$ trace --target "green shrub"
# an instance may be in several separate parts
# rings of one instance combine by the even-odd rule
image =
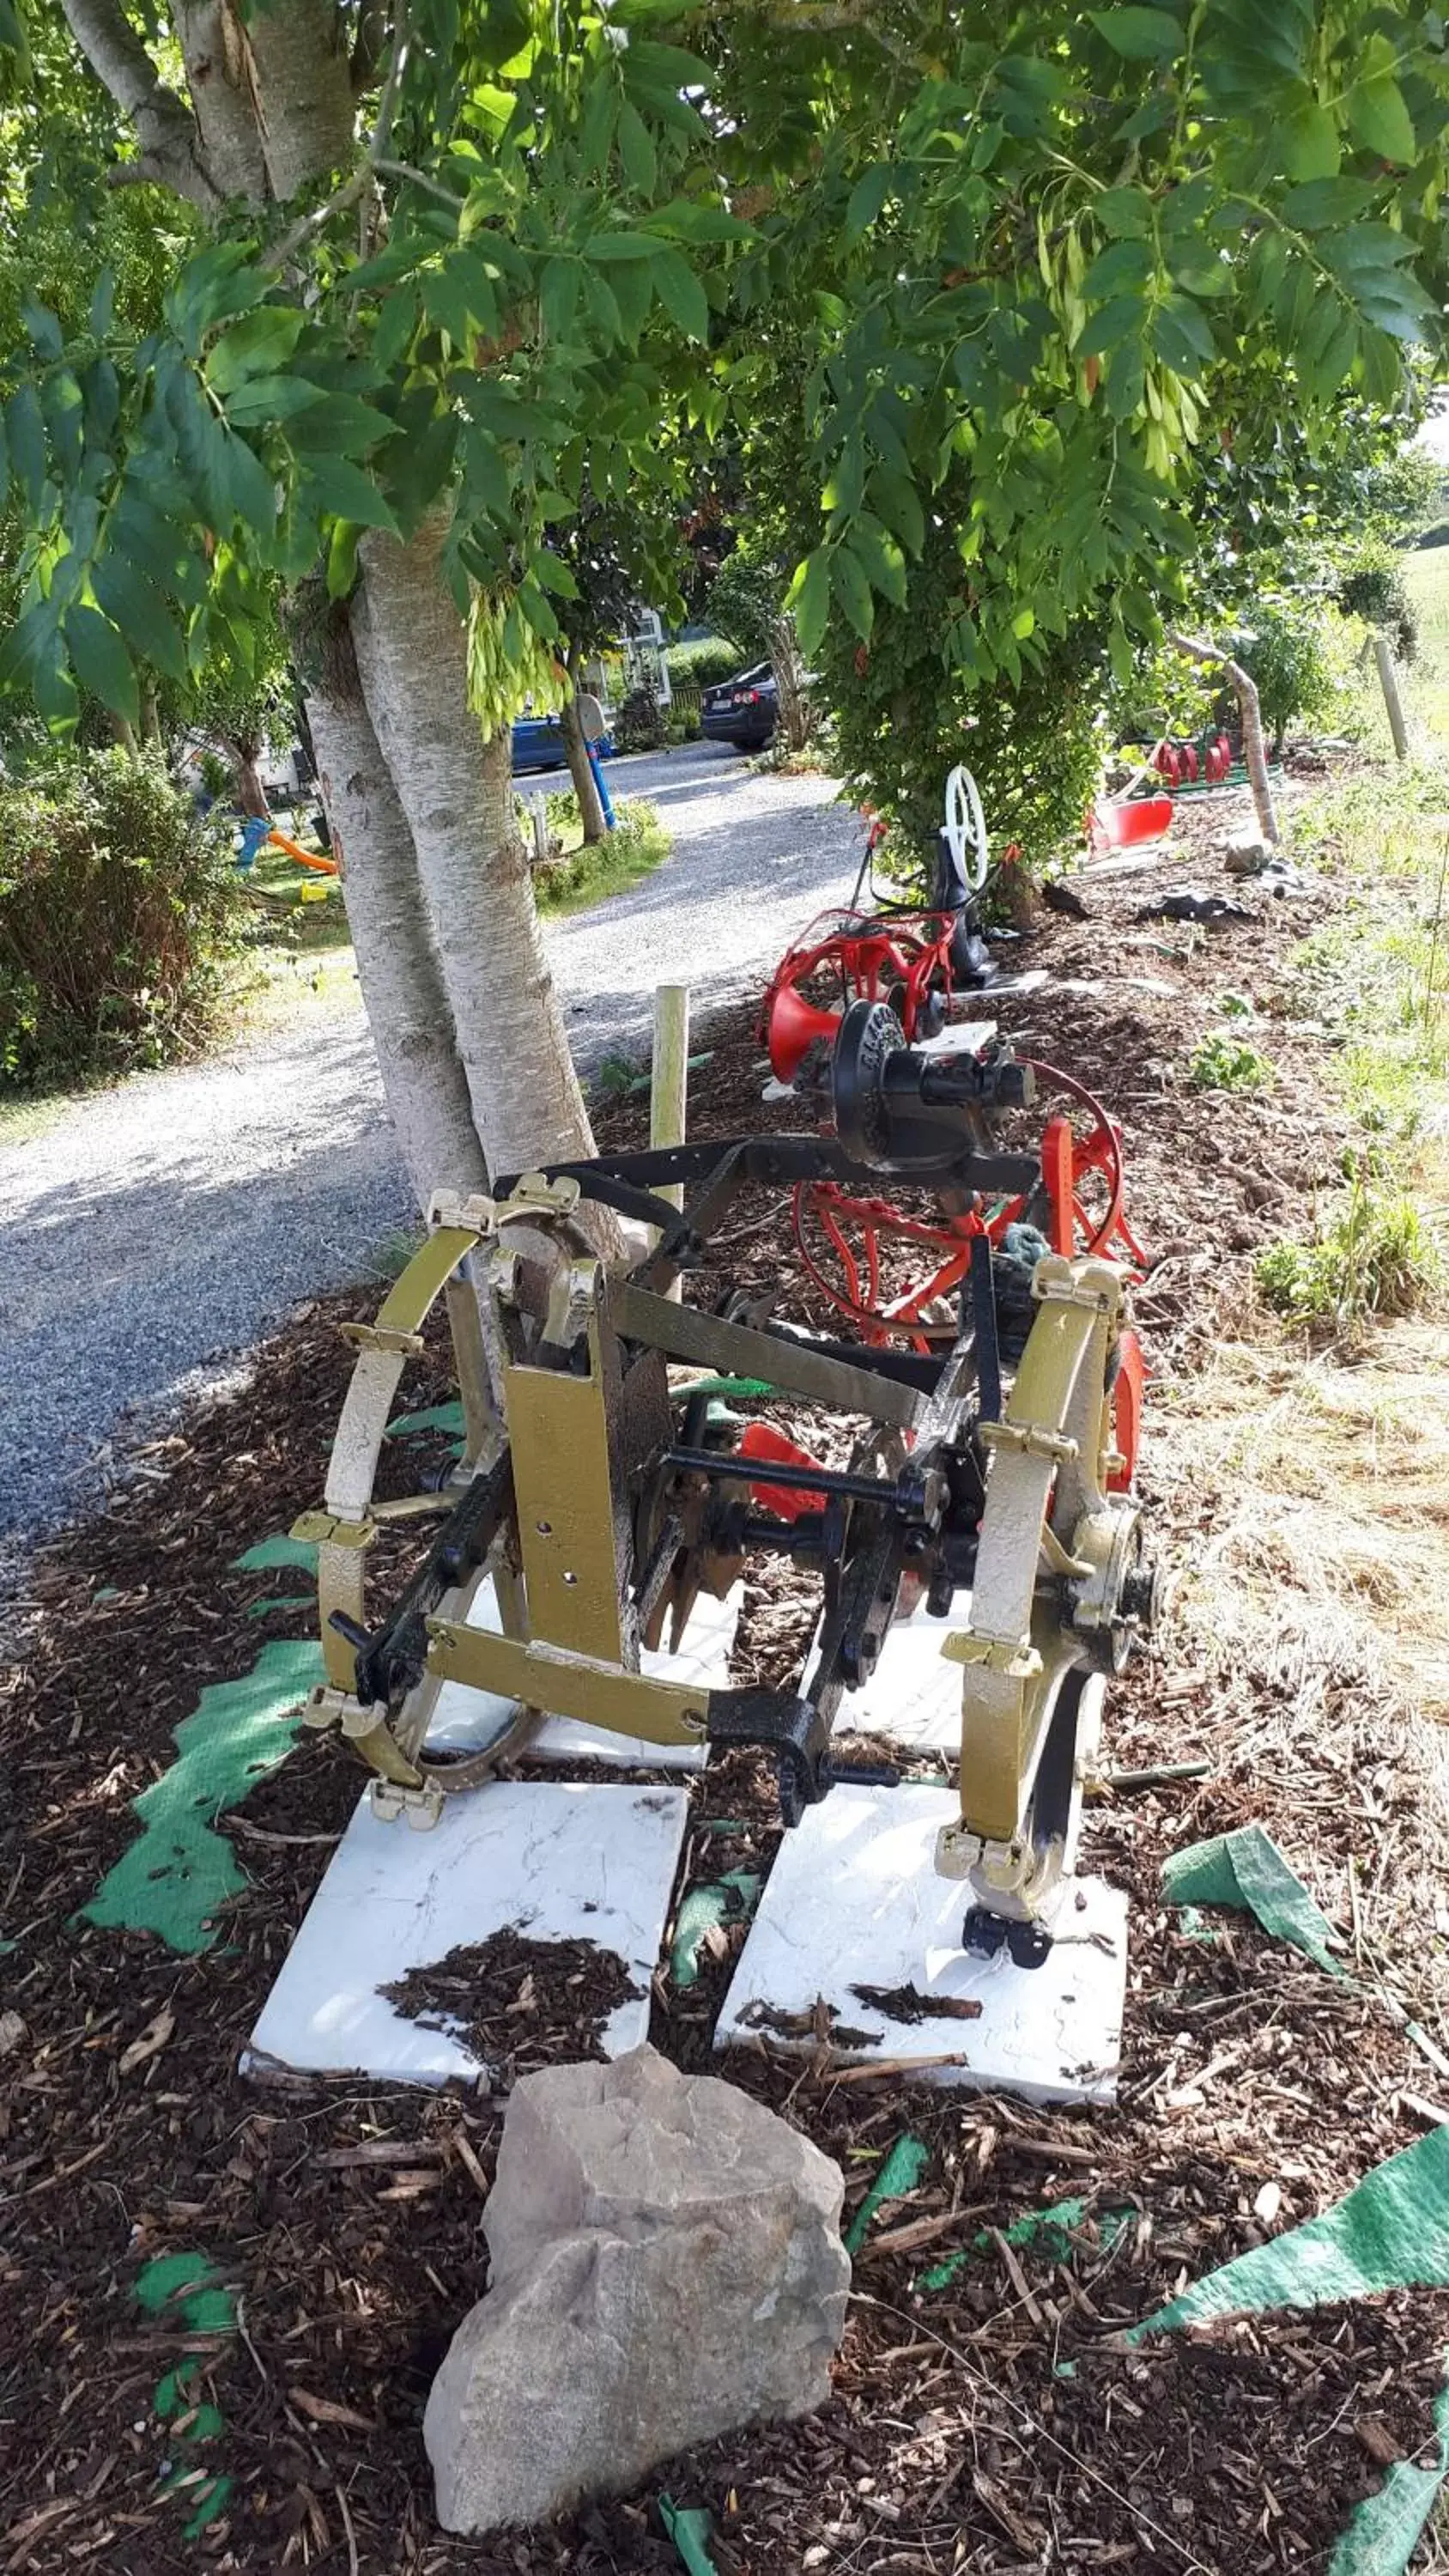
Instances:
[[[535,898],[541,913],[577,911],[629,888],[668,857],[672,844],[670,833],[649,800],[634,798],[617,801],[615,827],[598,843],[574,847],[533,874]],[[561,796],[549,799],[550,808],[574,801]],[[572,827],[578,829],[577,806],[573,805]],[[558,829],[551,812],[551,828]]]
[[[1360,559],[1341,577],[1337,603],[1345,614],[1355,616],[1386,635],[1399,661],[1413,662],[1418,642],[1418,622],[1415,607],[1400,570],[1399,556],[1387,546],[1366,547]]]
[[[649,689],[641,687],[633,690],[625,697],[614,719],[612,733],[616,749],[622,754],[663,749],[667,738],[666,714]]]
[[[1269,1088],[1277,1078],[1271,1062],[1243,1039],[1222,1032],[1202,1038],[1189,1060],[1188,1077],[1194,1088],[1244,1092]]]
[[[728,638],[713,635],[667,647],[664,658],[672,689],[700,689],[730,679],[746,665],[750,656]]]
[[[1360,1330],[1371,1316],[1390,1318],[1410,1313],[1425,1302],[1442,1272],[1438,1249],[1414,1201],[1405,1194],[1383,1195],[1359,1178],[1311,1244],[1279,1242],[1259,1254],[1254,1270],[1260,1292],[1275,1310],[1311,1327],[1341,1333]]]
[[[15,782],[0,782],[0,1082],[16,1088],[160,1064],[185,1051],[203,1031],[220,995],[226,961],[236,949],[244,901],[224,824],[199,822],[188,796],[169,780],[159,755],[110,750],[56,756]]]
[[[1333,718],[1340,680],[1331,632],[1331,613],[1318,601],[1285,593],[1256,601],[1236,633],[1226,638],[1227,648],[1244,666],[1258,689],[1262,722],[1276,749],[1280,748],[1289,725],[1297,721],[1325,723]],[[1238,708],[1230,690],[1218,697],[1217,715],[1235,724]]]

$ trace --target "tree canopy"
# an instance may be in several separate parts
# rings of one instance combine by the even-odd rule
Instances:
[[[244,630],[273,578],[296,582],[324,555],[333,592],[347,593],[363,529],[409,532],[446,498],[445,571],[460,609],[490,600],[505,657],[554,638],[575,578],[555,539],[586,493],[618,505],[669,468],[670,440],[785,412],[819,510],[793,596],[807,654],[833,618],[867,641],[879,599],[903,611],[927,556],[938,653],[964,689],[1020,681],[1089,618],[1121,668],[1192,539],[1197,455],[1217,439],[1219,385],[1254,370],[1308,436],[1346,390],[1381,414],[1410,400],[1412,350],[1438,350],[1445,286],[1442,220],[1449,58],[1434,9],[1343,0],[1200,0],[1065,11],[1056,0],[805,0],[700,10],[684,0],[413,0],[410,8],[337,12],[337,77],[354,80],[360,111],[330,181],[287,201],[287,170],[268,166],[261,200],[211,205],[212,235],[180,263],[155,326],[137,330],[109,264],[83,304],[30,298],[4,363],[3,461],[29,530],[25,599],[2,665],[64,727],[83,688],[133,716],[136,661],[177,676]],[[64,0],[92,63],[125,50],[133,140],[91,127],[78,142],[149,199],[143,172],[186,190],[188,111],[114,0]],[[277,46],[282,13],[253,0],[246,41]],[[944,586],[929,529],[949,501],[952,572]],[[35,42],[62,43],[55,0],[36,0]]]

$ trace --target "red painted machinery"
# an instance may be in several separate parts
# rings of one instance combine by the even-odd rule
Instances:
[[[843,1013],[856,1000],[889,1002],[909,1043],[918,1043],[941,1031],[953,991],[988,981],[992,970],[973,905],[988,875],[988,838],[978,790],[969,770],[958,766],[948,780],[932,903],[920,908],[882,904],[869,911],[859,908],[860,885],[884,836],[884,825],[871,821],[862,868],[850,906],[819,914],[782,958],[769,985],[761,1011],[761,1035],[777,1080],[793,1083],[813,1045],[833,1047]],[[828,1001],[818,997],[821,985],[836,987]]]
[[[1164,739],[1154,751],[1152,766],[1170,787],[1199,783],[1216,784],[1227,778],[1232,765],[1232,750],[1228,737],[1221,732],[1200,744],[1190,741],[1177,743]]]

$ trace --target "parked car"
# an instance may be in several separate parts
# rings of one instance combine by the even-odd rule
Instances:
[[[516,719],[512,727],[512,764],[515,775],[561,767],[567,764],[567,752],[558,716],[526,716]],[[613,756],[613,739],[606,733],[595,745],[601,757]]]
[[[778,716],[778,689],[770,666],[767,661],[745,671],[730,680],[700,691],[700,725],[705,738],[729,743],[742,750],[756,751],[765,748],[773,738]]]
[[[512,728],[512,763],[515,774],[558,768],[567,765],[567,752],[559,719],[555,716],[524,716],[514,721]]]

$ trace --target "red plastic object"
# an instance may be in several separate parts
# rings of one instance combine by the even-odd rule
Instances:
[[[1221,734],[1206,746],[1203,768],[1204,777],[1210,783],[1218,783],[1227,777],[1232,765],[1231,745],[1226,735]]]
[[[1117,1346],[1117,1372],[1113,1385],[1113,1438],[1120,1462],[1107,1477],[1108,1492],[1128,1492],[1133,1484],[1139,1452],[1144,1389],[1147,1372],[1138,1336],[1128,1328],[1120,1335]]]
[[[1172,798],[1166,794],[1146,798],[1116,802],[1102,798],[1093,806],[1091,818],[1091,837],[1095,846],[1105,849],[1132,847],[1159,837],[1170,827],[1174,810]]]
[[[753,1421],[746,1429],[740,1441],[737,1454],[746,1459],[816,1469],[820,1463],[771,1424]],[[820,1508],[821,1496],[786,1487],[751,1481],[750,1494],[759,1505],[791,1523],[805,1513]]]

